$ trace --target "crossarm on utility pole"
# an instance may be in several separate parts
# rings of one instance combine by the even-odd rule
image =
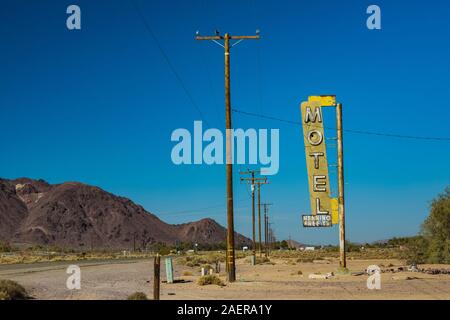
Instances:
[[[251,39],[255,40],[259,40],[260,38],[260,36],[258,35],[254,36],[230,36],[230,39],[239,40],[253,40]]]
[[[221,40],[224,38],[221,36],[196,36],[196,40]]]

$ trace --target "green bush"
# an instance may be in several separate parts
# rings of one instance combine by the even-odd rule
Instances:
[[[0,280],[0,300],[23,300],[28,299],[28,295],[25,289],[20,285],[16,282],[9,280]]]
[[[443,263],[447,264],[450,263],[450,187],[447,187],[444,192],[431,202],[430,213],[426,220],[423,222],[421,233],[427,243],[426,252],[427,258],[427,262],[432,263]]]

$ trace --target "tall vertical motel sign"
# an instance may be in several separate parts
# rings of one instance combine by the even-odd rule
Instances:
[[[300,107],[301,111],[306,160],[310,193],[310,197],[311,215],[302,215],[303,227],[330,227],[334,224],[338,224],[338,200],[331,197],[326,146],[326,141],[324,131],[322,107],[336,106],[336,101],[335,96],[310,96],[306,102],[302,102]]]

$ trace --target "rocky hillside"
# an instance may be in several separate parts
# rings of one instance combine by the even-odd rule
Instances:
[[[14,180],[0,179],[0,239],[16,243],[54,245],[73,248],[106,248],[121,249],[132,248],[135,242],[138,248],[142,248],[157,242],[172,244],[178,241],[211,244],[226,241],[226,229],[210,218],[179,225],[172,225],[164,222],[127,198],[116,196],[97,187],[91,186],[76,182],[69,182],[61,184],[51,185],[44,181],[22,178]],[[250,243],[250,240],[236,233],[236,243],[240,245]]]

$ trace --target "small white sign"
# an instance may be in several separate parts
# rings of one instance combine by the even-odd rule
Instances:
[[[304,215],[302,216],[303,222],[303,226],[306,227],[332,227],[332,222],[331,215],[326,214],[328,215]]]

